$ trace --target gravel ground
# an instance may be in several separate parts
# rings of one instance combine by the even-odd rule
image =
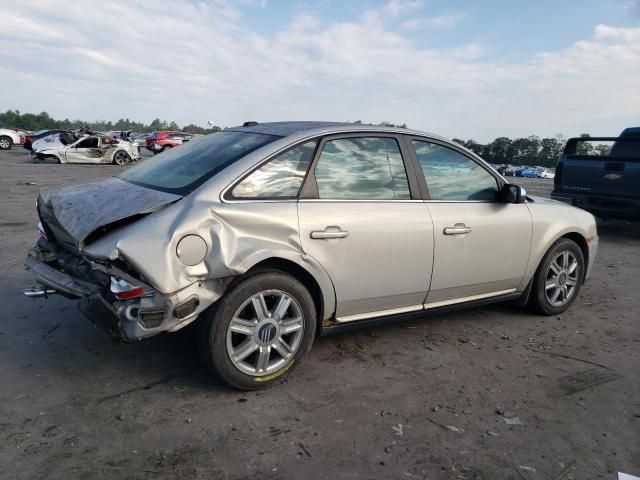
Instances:
[[[600,223],[601,247],[593,275],[571,309],[559,317],[540,317],[509,305],[485,307],[318,339],[306,361],[281,385],[259,393],[242,393],[226,388],[203,369],[194,351],[192,328],[128,345],[116,343],[84,319],[72,301],[60,297],[32,300],[21,297],[20,288],[33,282],[21,262],[37,237],[34,203],[40,187],[94,179],[115,174],[120,167],[31,164],[22,148],[0,153],[1,185],[4,196],[0,218],[0,258],[4,267],[0,275],[0,380],[0,479],[114,478],[143,479],[301,479],[373,478],[414,479],[615,479],[617,470],[640,475],[640,349],[638,278],[640,225],[617,222]],[[519,179],[532,194],[549,194],[552,180]]]

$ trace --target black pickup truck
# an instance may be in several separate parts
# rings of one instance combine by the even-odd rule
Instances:
[[[552,198],[584,209],[600,217],[633,220],[640,220],[640,127],[625,129],[619,137],[581,137],[569,139],[557,163]],[[606,154],[590,154],[589,150],[580,145],[584,142],[613,142],[608,151],[600,152]]]

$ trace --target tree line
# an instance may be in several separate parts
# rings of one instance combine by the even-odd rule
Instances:
[[[532,166],[553,167],[564,148],[567,139],[561,134],[551,138],[543,138],[533,135],[528,137],[511,139],[506,137],[500,137],[487,144],[482,144],[471,139],[465,140],[455,138],[452,140],[471,150],[489,163],[498,164],[525,165]],[[606,155],[611,146],[603,144],[596,144],[586,141],[578,143],[577,153],[584,155]],[[587,139],[590,134],[584,133],[579,136]]]
[[[220,127],[205,128],[192,124],[181,127],[174,121],[168,122],[157,118],[147,124],[126,119],[120,119],[115,122],[109,121],[102,121],[88,122],[80,120],[57,120],[53,118],[45,111],[38,114],[28,113],[22,113],[18,110],[8,110],[0,115],[0,128],[18,128],[31,131],[50,129],[59,129],[72,130],[86,126],[95,131],[125,131],[146,132],[166,130],[176,130],[199,134],[206,134],[221,130]]]
[[[550,138],[543,138],[533,135],[528,137],[511,139],[507,137],[499,137],[488,143],[482,144],[472,139],[466,140],[455,138],[453,140],[469,149],[490,163],[499,164],[524,165],[550,167],[554,166],[566,142],[566,138],[560,134]],[[107,121],[86,122],[79,120],[57,120],[53,118],[45,111],[38,114],[28,113],[22,113],[18,110],[8,110],[0,115],[0,127],[9,128],[19,128],[31,131],[49,129],[75,129],[86,126],[95,131],[125,131],[146,132],[166,130],[179,130],[199,134],[206,134],[221,130],[220,127],[205,128],[192,124],[186,125],[181,128],[176,122],[154,119],[151,123],[147,124],[126,119],[120,119],[115,122]],[[578,154],[598,154],[603,155],[607,153],[609,146],[600,144],[594,145],[590,142],[579,142],[578,147]],[[407,128],[406,124],[395,124],[388,122],[384,122],[378,125]],[[356,120],[355,124],[362,124],[362,120]],[[583,133],[581,137],[589,137],[589,134]]]

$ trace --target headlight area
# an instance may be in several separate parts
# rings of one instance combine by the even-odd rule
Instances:
[[[197,318],[198,314],[221,297],[228,282],[224,280],[210,280],[196,282],[182,290],[171,294],[163,294],[146,285],[136,283],[135,279],[126,279],[112,275],[110,279],[110,287],[108,292],[83,298],[80,304],[80,310],[97,325],[108,330],[114,336],[126,341],[138,340],[167,331],[172,332],[178,330]],[[105,309],[110,315],[105,316]]]

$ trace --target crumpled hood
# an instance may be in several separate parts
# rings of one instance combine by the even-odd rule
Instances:
[[[82,249],[88,236],[102,227],[121,222],[129,217],[149,214],[164,206],[179,200],[182,196],[145,188],[113,177],[103,180],[84,184],[42,189],[40,195],[38,204],[41,217],[54,233],[57,241],[63,241],[56,232],[60,228],[72,239],[77,248]]]

